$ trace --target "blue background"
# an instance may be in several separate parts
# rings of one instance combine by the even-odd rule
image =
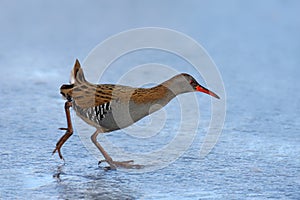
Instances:
[[[1,162],[0,167],[0,198],[41,199],[74,199],[81,198],[98,199],[102,198],[121,199],[173,199],[179,197],[186,199],[300,199],[300,115],[300,86],[298,79],[300,72],[300,5],[299,1],[279,1],[274,0],[258,1],[127,1],[28,1],[0,0],[0,7],[0,132],[1,136],[0,149]],[[154,172],[142,174],[129,174],[121,171],[105,172],[97,166],[97,162],[83,146],[76,132],[62,149],[67,162],[63,166],[57,155],[50,156],[59,136],[57,128],[65,126],[63,103],[59,93],[60,84],[68,82],[70,70],[76,58],[83,60],[96,45],[110,36],[126,29],[151,26],[169,28],[185,33],[203,45],[218,66],[225,85],[227,98],[227,116],[222,135],[214,149],[204,160],[200,160],[196,151],[201,143],[205,127],[200,127],[198,136],[186,154],[166,168]],[[111,137],[118,138],[118,134],[111,133]],[[52,177],[60,172],[60,179]]]

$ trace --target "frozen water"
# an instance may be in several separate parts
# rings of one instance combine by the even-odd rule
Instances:
[[[300,75],[300,18],[299,13],[300,3],[296,1],[189,1],[180,3],[175,1],[149,2],[138,1],[107,3],[99,1],[92,3],[88,2],[2,1],[0,8],[0,71],[0,132],[1,136],[0,149],[1,164],[0,169],[0,199],[172,199],[176,197],[184,199],[300,199],[300,85],[297,80]],[[65,126],[64,103],[59,93],[59,86],[68,81],[70,70],[76,57],[82,61],[92,48],[109,36],[128,29],[143,26],[158,26],[175,29],[191,36],[205,47],[216,63],[222,75],[226,89],[227,99],[227,116],[223,131],[218,143],[213,150],[205,159],[201,160],[198,154],[209,117],[209,99],[201,95],[196,95],[203,104],[203,117],[204,123],[200,125],[198,133],[193,143],[183,156],[165,168],[147,173],[129,173],[122,171],[104,171],[97,166],[97,161],[83,146],[76,132],[62,148],[66,163],[62,164],[57,155],[51,156],[51,152],[62,133],[57,128]],[[142,63],[151,60],[171,64],[180,71],[185,62],[167,55],[149,52],[138,57]],[[118,145],[133,151],[137,150],[134,145],[126,146],[128,142],[123,140],[122,130],[109,135]],[[170,112],[175,112],[176,99],[166,108]],[[173,122],[168,120],[168,125],[171,129],[177,126],[176,116]],[[131,59],[125,58],[120,63],[130,67]],[[123,75],[121,70],[111,70],[108,74]],[[155,150],[158,144],[152,141],[146,144]],[[116,78],[104,77],[105,81],[115,82]],[[163,132],[169,141],[168,132]]]

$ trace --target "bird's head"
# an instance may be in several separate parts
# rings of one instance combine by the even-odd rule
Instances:
[[[220,99],[220,97],[218,95],[211,91],[206,88],[198,83],[191,75],[187,74],[183,74],[183,75],[187,80],[190,84],[191,86],[194,90],[195,91],[202,92],[212,96],[218,99]]]
[[[218,95],[199,84],[191,75],[184,73],[183,73],[176,76],[165,82],[165,84],[175,95],[188,92],[196,92],[196,91],[205,93],[214,97],[218,99],[220,99],[220,97]]]

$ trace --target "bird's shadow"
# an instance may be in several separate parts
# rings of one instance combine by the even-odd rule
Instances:
[[[61,179],[61,175],[63,175],[64,174],[63,169],[65,165],[65,163],[61,164],[59,164],[56,169],[55,173],[53,174],[53,178],[57,180],[57,182],[61,182],[62,180]]]
[[[63,164],[59,164],[55,170],[53,177],[57,183],[56,189],[59,193],[59,197],[65,199],[76,199],[80,198],[97,199],[133,199],[137,198],[138,191],[135,191],[135,188],[131,188],[130,183],[131,177],[125,172],[114,170],[104,170],[103,167],[96,166],[83,169],[77,169],[73,172],[69,165]]]

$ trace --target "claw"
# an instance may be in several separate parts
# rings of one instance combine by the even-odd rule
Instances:
[[[52,155],[57,151],[59,155],[60,159],[62,159],[64,162],[65,160],[61,153],[60,148],[61,147],[57,147],[53,150]]]

